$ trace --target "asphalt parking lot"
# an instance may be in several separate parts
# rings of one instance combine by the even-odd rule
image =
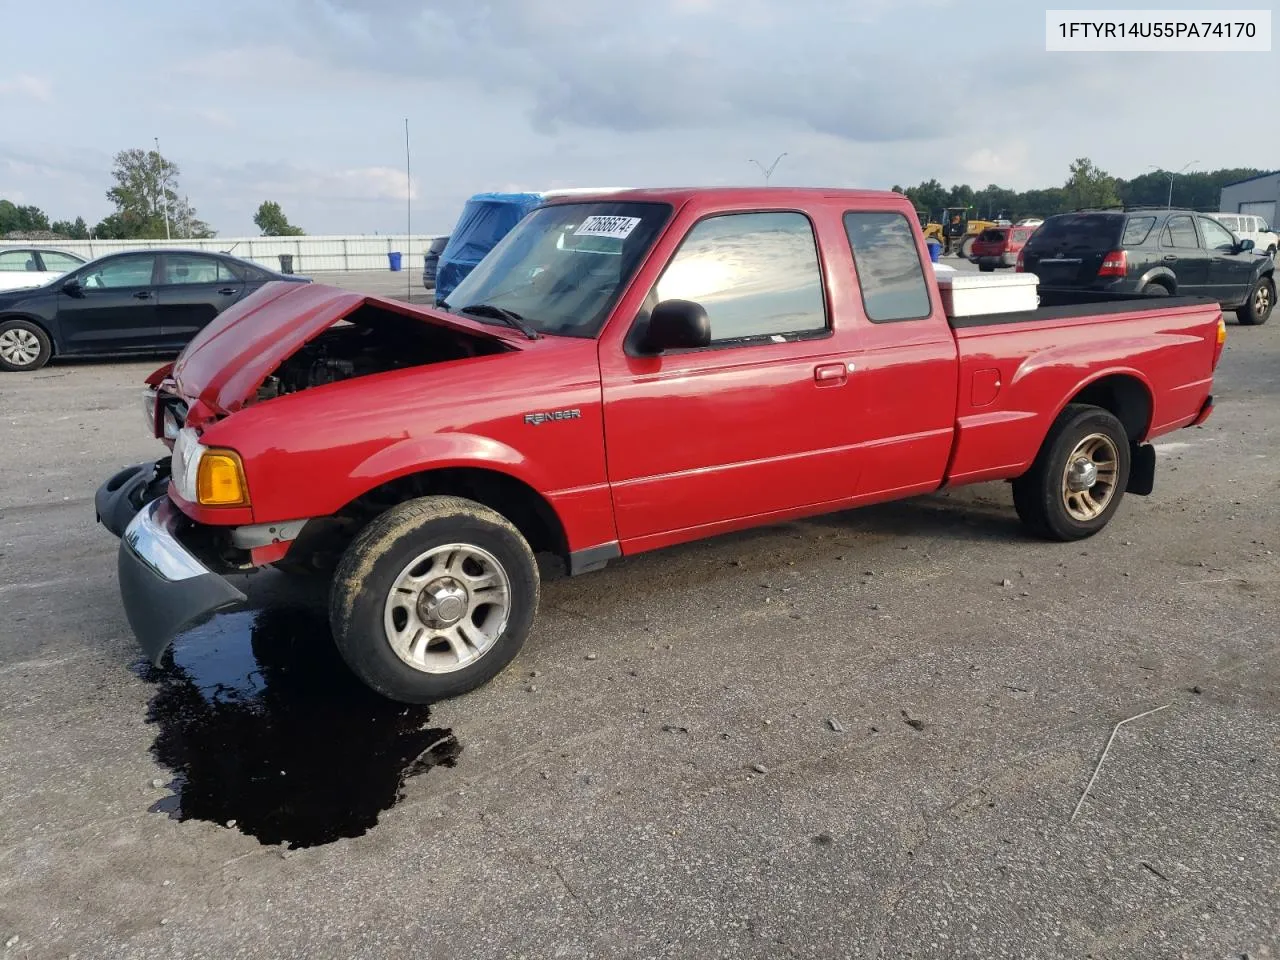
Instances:
[[[272,571],[247,579],[254,611],[225,616],[181,639],[161,670],[143,666],[116,595],[115,539],[93,522],[92,492],[113,470],[164,452],[143,434],[139,384],[156,362],[54,364],[31,375],[0,374],[5,454],[0,472],[0,957],[632,957],[1263,958],[1280,956],[1280,325],[1243,329],[1231,321],[1209,423],[1162,439],[1156,494],[1127,500],[1104,533],[1081,545],[1041,544],[1020,533],[1005,485],[991,484],[730,536],[621,561],[590,577],[546,581],[538,626],[518,660],[488,687],[426,711],[368,702],[335,665],[316,590]],[[1076,820],[1070,819],[1117,722],[1162,708],[1119,729]]]

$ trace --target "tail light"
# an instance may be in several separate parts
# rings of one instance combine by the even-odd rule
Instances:
[[[1098,273],[1098,277],[1124,277],[1128,272],[1126,251],[1121,249],[1109,252],[1103,259]]]
[[[1018,251],[1015,269],[1015,272],[1025,272],[1025,261],[1024,263],[1025,248]]]

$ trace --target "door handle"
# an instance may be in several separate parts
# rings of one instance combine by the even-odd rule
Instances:
[[[840,385],[846,383],[848,371],[852,368],[851,364],[847,366],[843,363],[832,363],[817,366],[814,370],[814,381],[820,385]]]
[[[1166,262],[1176,262],[1179,258],[1175,255],[1165,255],[1162,259]]]
[[[232,287],[223,287],[218,292],[223,295],[231,295],[236,293],[236,289]]]
[[[150,291],[140,291],[133,294],[134,298],[142,300],[150,299],[152,295]]]

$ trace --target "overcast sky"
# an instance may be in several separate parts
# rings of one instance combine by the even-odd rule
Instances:
[[[405,231],[404,117],[410,119],[414,232],[447,232],[467,195],[489,189],[759,183],[763,179],[749,158],[768,164],[784,150],[773,184],[885,187],[928,179],[1026,188],[1061,183],[1071,159],[1085,155],[1116,176],[1134,177],[1153,165],[1280,167],[1280,139],[1273,106],[1278,54],[1049,54],[1044,51],[1044,5],[1013,0],[618,0],[271,0],[63,2],[50,6],[24,0],[0,0],[5,43],[0,63],[0,197],[41,206],[53,220],[83,215],[92,224],[112,210],[105,198],[112,153],[159,139],[163,153],[181,166],[181,186],[200,215],[225,237],[256,234],[251,218],[261,200],[274,199],[309,234]],[[1161,7],[1214,7],[1162,0]]]

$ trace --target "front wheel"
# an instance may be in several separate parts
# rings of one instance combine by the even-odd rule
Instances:
[[[439,495],[413,500],[392,508],[369,524],[348,547],[335,573],[330,599],[330,619],[336,645],[347,664],[367,685],[388,698],[406,703],[427,703],[461,694],[487,683],[514,659],[533,625],[539,594],[539,577],[533,553],[519,531],[500,514],[471,500]]]
[[[1244,306],[1237,310],[1237,320],[1244,325],[1260,325],[1266,322],[1274,308],[1276,292],[1272,277],[1261,277],[1254,285]]]
[[[13,372],[33,371],[44,366],[52,354],[52,344],[44,330],[37,325],[26,320],[12,319],[0,323],[0,369]]]
[[[1118,507],[1128,483],[1131,451],[1127,434],[1119,420],[1108,411],[1090,405],[1069,404],[1051,428],[1030,470],[1013,482],[1014,504],[1020,519],[1031,532],[1046,539],[1072,541],[1092,536],[1106,526]]]

